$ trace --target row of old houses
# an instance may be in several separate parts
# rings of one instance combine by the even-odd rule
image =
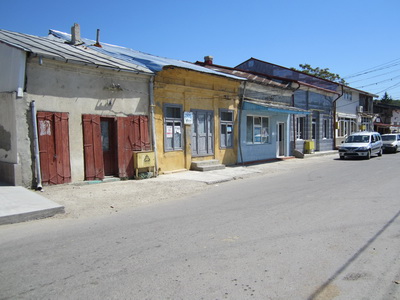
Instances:
[[[373,99],[376,95],[253,58],[232,68],[214,64],[212,57],[206,56],[204,60],[192,63],[155,56],[130,49],[80,37],[80,26],[75,23],[69,34],[51,29],[47,37],[39,37],[0,29],[0,180],[16,185],[34,187],[40,184],[57,184],[87,180],[101,180],[108,176],[132,179],[138,172],[133,153],[153,153],[156,174],[192,169],[199,162],[217,162],[220,166],[258,162],[292,156],[294,152],[334,150],[349,133],[360,130],[372,130],[376,116],[373,112]]]

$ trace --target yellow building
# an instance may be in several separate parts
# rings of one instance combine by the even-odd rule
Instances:
[[[239,91],[241,80],[231,77],[172,66],[165,66],[155,77],[154,87],[155,115],[155,120],[158,173],[162,173],[190,169],[193,161],[216,160],[221,164],[232,165],[237,162],[238,129],[237,124],[239,97]]]

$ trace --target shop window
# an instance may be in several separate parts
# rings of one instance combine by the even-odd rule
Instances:
[[[247,143],[252,144],[261,144],[268,143],[269,141],[269,121],[267,117],[253,116],[247,116],[246,141]]]

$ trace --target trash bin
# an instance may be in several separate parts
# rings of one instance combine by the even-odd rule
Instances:
[[[306,154],[310,154],[314,153],[315,148],[314,143],[314,141],[312,140],[306,140],[304,143],[304,153]]]

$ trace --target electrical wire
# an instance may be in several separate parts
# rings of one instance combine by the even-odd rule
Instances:
[[[359,72],[343,77],[343,79],[347,79],[356,77],[370,73],[385,69],[395,66],[400,65],[400,58],[393,60],[374,67],[369,68]],[[394,63],[395,62],[397,63]],[[388,65],[389,64],[391,65]]]
[[[374,85],[377,85],[384,82],[391,81],[394,79],[400,78],[400,75],[389,79],[384,80],[374,83],[370,84],[357,87],[355,88],[362,88]]]

